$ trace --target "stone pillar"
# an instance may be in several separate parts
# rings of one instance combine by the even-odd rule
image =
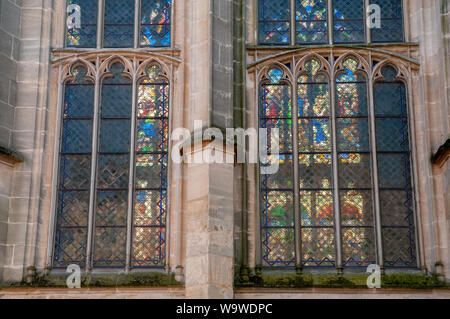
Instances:
[[[234,163],[207,163],[203,161],[183,164],[184,213],[185,280],[186,298],[233,298],[233,275],[234,271],[233,246],[234,203],[233,196],[234,174]],[[233,0],[191,0],[185,2],[186,14],[186,37],[184,43],[186,81],[185,86],[187,115],[185,119],[186,125],[193,133],[194,121],[201,120],[203,129],[216,128],[223,132],[228,127],[233,127]],[[227,156],[225,147],[220,147],[224,141],[217,139],[213,141],[206,139],[184,153],[202,158],[202,153],[216,149],[216,158]],[[234,156],[234,146],[228,155]]]
[[[234,165],[227,163],[222,164],[214,163],[185,163],[186,214],[185,218],[187,238],[186,243],[186,255],[185,282],[187,298],[233,298],[233,269],[234,265],[233,256],[234,252],[233,243],[233,177]],[[219,142],[215,141],[209,144],[204,144],[190,153],[192,157],[201,156],[203,152],[208,152],[217,147]],[[225,155],[226,151],[221,154]],[[233,153],[229,154],[234,157]]]

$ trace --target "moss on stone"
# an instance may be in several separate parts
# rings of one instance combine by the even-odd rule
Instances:
[[[145,272],[141,273],[117,274],[81,274],[81,287],[85,288],[92,287],[156,287],[179,286],[183,284],[175,280],[175,276],[176,275],[156,272]],[[9,287],[37,287],[41,288],[50,287],[67,287],[66,282],[69,274],[51,274],[47,275],[41,274],[35,277],[37,278],[30,284],[23,282],[19,284],[10,284]]]
[[[281,274],[271,274],[270,271],[260,275],[251,274],[248,281],[242,281],[242,279],[236,282],[236,286],[240,287],[293,288],[306,288],[310,287],[325,288],[367,288],[367,282],[368,274],[308,274],[304,273],[300,274],[291,273]],[[382,288],[409,288],[413,289],[434,288],[449,287],[446,283],[440,280],[437,275],[399,273],[397,274],[391,274],[382,276]]]

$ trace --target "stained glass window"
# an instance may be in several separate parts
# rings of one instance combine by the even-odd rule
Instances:
[[[411,170],[411,152],[409,139],[406,91],[404,83],[396,79],[397,72],[393,67],[387,66],[382,69],[383,80],[375,83],[374,88],[374,95],[376,126],[376,136],[379,179],[379,187],[383,238],[384,260],[386,266],[397,267],[414,266],[416,262],[415,226],[413,204],[413,194]]]
[[[367,266],[375,262],[375,246],[372,196],[371,158],[370,154],[368,115],[366,79],[364,74],[358,70],[358,63],[356,59],[348,58],[343,63],[343,71],[336,76],[336,125],[338,160],[338,173],[341,221],[342,250],[344,266]]]
[[[73,78],[65,83],[62,129],[62,140],[60,150],[59,179],[57,194],[57,210],[54,261],[55,267],[66,267],[71,264],[78,264],[83,266],[86,261],[86,255],[91,174],[91,163],[94,93],[94,84],[86,78],[86,68],[78,67],[73,70]]]
[[[275,45],[276,44],[289,44],[291,40],[290,39],[290,0],[280,0],[276,1],[270,0],[259,0],[258,4],[259,16],[259,42],[262,43]]]
[[[135,1],[133,0],[105,0],[104,32],[104,47],[110,48],[121,47],[133,47],[134,43]]]
[[[90,268],[137,268],[164,267],[166,258],[167,176],[168,171],[169,101],[169,82],[166,74],[159,64],[151,64],[146,69],[146,75],[137,82],[137,97],[133,100],[133,83],[123,64],[114,60],[101,78],[101,88],[98,106],[98,119],[94,115],[94,84],[84,67],[73,68],[73,76],[65,83],[60,159],[55,243],[54,248],[54,267],[65,267],[71,263]],[[95,171],[95,180],[91,182],[91,171]],[[135,145],[135,149],[131,151],[131,145]],[[132,118],[135,111],[136,117]]]
[[[169,85],[167,79],[161,75],[160,66],[154,65],[147,69],[147,77],[139,85],[137,112],[136,163],[135,192],[135,205],[133,219],[133,244],[132,263],[134,267],[145,266],[159,266],[164,265],[165,257],[165,236],[167,201],[167,176],[168,154],[168,125],[169,103]]]
[[[365,20],[364,0],[333,0],[333,21],[334,43],[360,43],[365,41]]]
[[[288,71],[276,65],[266,69],[259,88],[259,128],[268,128],[267,157],[260,165],[259,210],[261,225],[262,265],[268,267],[363,267],[383,261],[383,267],[417,267],[413,197],[411,174],[411,154],[409,143],[406,92],[404,83],[397,79],[397,71],[389,66],[382,68],[382,78],[376,81],[374,87],[374,104],[368,102],[367,64],[352,55],[337,60],[335,67],[335,79],[330,81],[328,60],[314,57],[305,61],[300,60],[296,76],[295,105],[297,109],[297,122],[291,122],[292,96]],[[272,154],[274,140],[273,127],[280,130],[279,155]],[[279,170],[271,175],[264,175],[262,168],[279,161]],[[290,68],[291,62],[283,66]],[[374,110],[368,111],[373,104]]]
[[[371,0],[369,3],[379,5],[381,10],[381,28],[371,28],[371,41],[375,43],[378,42],[403,42],[403,21],[402,4],[402,0]]]
[[[331,1],[325,0],[281,0],[277,1],[271,0],[258,0],[258,44],[265,45],[312,45],[336,43],[336,44],[361,43],[368,41],[375,43],[388,42],[403,42],[403,23],[402,0],[335,0]],[[368,5],[378,5],[381,10],[381,27],[368,27],[366,22]],[[291,11],[291,5],[296,7]]]
[[[144,47],[169,47],[171,43],[171,20],[172,0],[140,0],[138,4],[133,0],[67,0],[66,5],[66,47],[95,48],[98,42],[100,46],[107,48],[133,48],[135,45],[135,37],[137,40],[137,46]],[[99,11],[104,13],[98,26],[98,13]],[[98,36],[103,37],[103,39],[98,39]],[[139,29],[135,28],[138,24]],[[138,10],[139,14],[135,15]],[[138,34],[134,35],[137,30]]]
[[[321,66],[317,60],[311,60],[305,63],[305,70],[298,80],[297,86],[299,159],[300,212],[302,241],[302,266],[335,266],[334,228],[333,189],[332,167],[331,118],[328,78],[324,73],[320,72]]]
[[[275,161],[279,161],[279,171],[275,174],[260,174],[260,205],[262,234],[263,260],[265,265],[276,266],[282,266],[295,265],[295,258],[293,198],[293,162],[291,129],[292,125],[291,86],[281,79],[283,71],[276,66],[268,72],[268,79],[261,87],[259,120],[261,128],[267,129],[268,134],[266,164],[270,165]],[[275,128],[279,130],[280,145],[278,154],[274,154],[272,132]]]
[[[171,10],[172,0],[141,0],[141,16],[140,45],[142,47],[163,47],[170,46],[170,35],[171,37],[170,26]]]
[[[98,0],[67,0],[67,15],[66,19],[68,20],[66,30],[66,47],[80,47],[89,48],[96,47],[97,39],[97,27],[98,5]],[[81,25],[77,26],[78,21]],[[76,20],[80,18],[80,21]]]
[[[327,6],[328,0],[296,0],[296,44],[321,44],[328,43],[327,22],[327,14],[328,16]]]

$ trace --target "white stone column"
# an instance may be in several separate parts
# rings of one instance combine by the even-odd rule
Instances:
[[[233,181],[234,163],[185,163],[185,206],[186,251],[185,284],[187,298],[233,298],[234,256],[233,235]],[[215,148],[216,152],[220,142],[205,143],[189,153],[192,157],[201,155],[202,152],[208,152]],[[228,155],[234,157],[234,151],[228,151]],[[221,155],[226,156],[226,149]]]

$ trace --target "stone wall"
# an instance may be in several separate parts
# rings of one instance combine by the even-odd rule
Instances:
[[[43,150],[46,136],[47,86],[49,67],[49,53],[50,23],[51,5],[49,1],[34,1],[30,0],[16,1],[5,0],[1,2],[1,30],[2,52],[0,60],[2,70],[8,70],[6,77],[2,76],[0,80],[1,86],[2,100],[5,83],[9,85],[9,106],[14,112],[9,115],[7,127],[0,125],[0,138],[2,144],[21,155],[25,160],[21,163],[16,165],[12,173],[9,197],[9,210],[7,224],[6,243],[6,253],[0,262],[4,265],[3,277],[5,281],[20,281],[26,267],[35,265],[35,248],[47,243],[37,241],[37,225],[42,222],[39,218],[40,200],[45,191],[41,186],[43,174],[42,165],[44,158]],[[8,56],[8,41],[11,41],[11,48]],[[3,104],[1,104],[3,114]]]

